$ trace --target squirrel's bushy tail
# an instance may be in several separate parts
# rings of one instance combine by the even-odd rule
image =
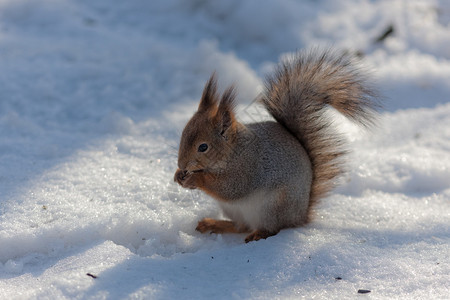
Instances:
[[[297,137],[309,155],[313,169],[313,179],[310,198],[310,207],[320,198],[324,196],[335,187],[337,177],[343,172],[342,163],[342,157],[346,152],[341,136],[333,130],[331,120],[327,119],[323,111],[327,106],[331,106],[348,118],[360,124],[367,126],[372,124],[376,107],[375,94],[366,84],[365,77],[358,69],[353,57],[346,53],[338,53],[328,50],[322,51],[312,50],[308,52],[301,52],[280,64],[273,75],[266,80],[266,88],[262,98],[262,102],[271,115]]]

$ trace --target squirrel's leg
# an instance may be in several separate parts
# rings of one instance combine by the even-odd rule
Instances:
[[[272,232],[265,230],[255,230],[245,238],[245,242],[247,243],[251,241],[257,241],[261,239],[265,239],[269,237],[277,234],[279,232]]]
[[[245,238],[245,242],[247,243],[251,241],[257,241],[261,239],[265,239],[269,237],[277,234],[281,229],[287,227],[279,223],[279,220],[286,220],[285,212],[291,210],[289,199],[288,200],[289,195],[286,188],[282,188],[273,195],[267,195],[267,197],[275,197],[271,199],[267,199],[270,204],[269,208],[266,208],[266,213],[261,223],[258,227],[262,229],[257,229],[253,231]],[[270,229],[263,229],[265,228],[272,228]]]
[[[243,227],[238,227],[234,222],[225,220],[217,220],[209,218],[204,218],[203,220],[199,221],[196,230],[202,233],[208,232],[220,234],[218,233],[242,233],[250,231],[247,228]]]

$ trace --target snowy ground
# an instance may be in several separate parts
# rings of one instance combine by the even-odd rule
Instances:
[[[446,299],[450,290],[450,5],[447,0],[411,1],[326,0],[312,1],[183,1],[0,0],[0,295],[2,299],[57,298],[152,298],[156,299],[197,298],[299,298],[340,299],[357,297],[359,288],[372,291],[361,298]],[[342,125],[354,149],[346,182],[317,207],[315,220],[306,227],[286,230],[266,240],[244,244],[242,235],[201,235],[194,230],[197,221],[204,217],[221,217],[216,204],[202,193],[183,190],[172,182],[180,131],[194,110],[205,81],[215,69],[223,86],[234,81],[239,87],[241,119],[250,118],[245,108],[258,93],[263,77],[282,56],[297,49],[316,45],[331,45],[364,53],[366,63],[373,71],[374,82],[386,99],[377,130],[365,132],[344,121]],[[395,31],[381,42],[374,42],[391,24]]]

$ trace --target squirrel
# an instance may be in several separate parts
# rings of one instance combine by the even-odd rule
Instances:
[[[244,242],[256,241],[275,235],[282,229],[301,226],[311,220],[313,206],[336,186],[337,180],[344,172],[344,158],[347,153],[344,140],[334,129],[335,125],[325,114],[326,107],[331,107],[349,119],[365,127],[373,126],[378,106],[376,93],[370,87],[355,58],[350,53],[316,49],[298,52],[277,66],[274,73],[266,78],[265,85],[260,101],[275,120],[245,124],[238,122],[234,113],[236,93],[234,86],[230,86],[220,96],[217,91],[217,83],[215,72],[206,83],[198,108],[182,132],[178,155],[178,168],[173,179],[184,188],[200,189],[217,200],[227,220],[204,219],[198,222],[197,231],[216,233],[248,233]]]

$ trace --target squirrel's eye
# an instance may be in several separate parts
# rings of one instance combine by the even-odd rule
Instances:
[[[199,145],[198,150],[198,152],[204,152],[208,149],[208,145],[206,143],[202,143],[204,144]]]

